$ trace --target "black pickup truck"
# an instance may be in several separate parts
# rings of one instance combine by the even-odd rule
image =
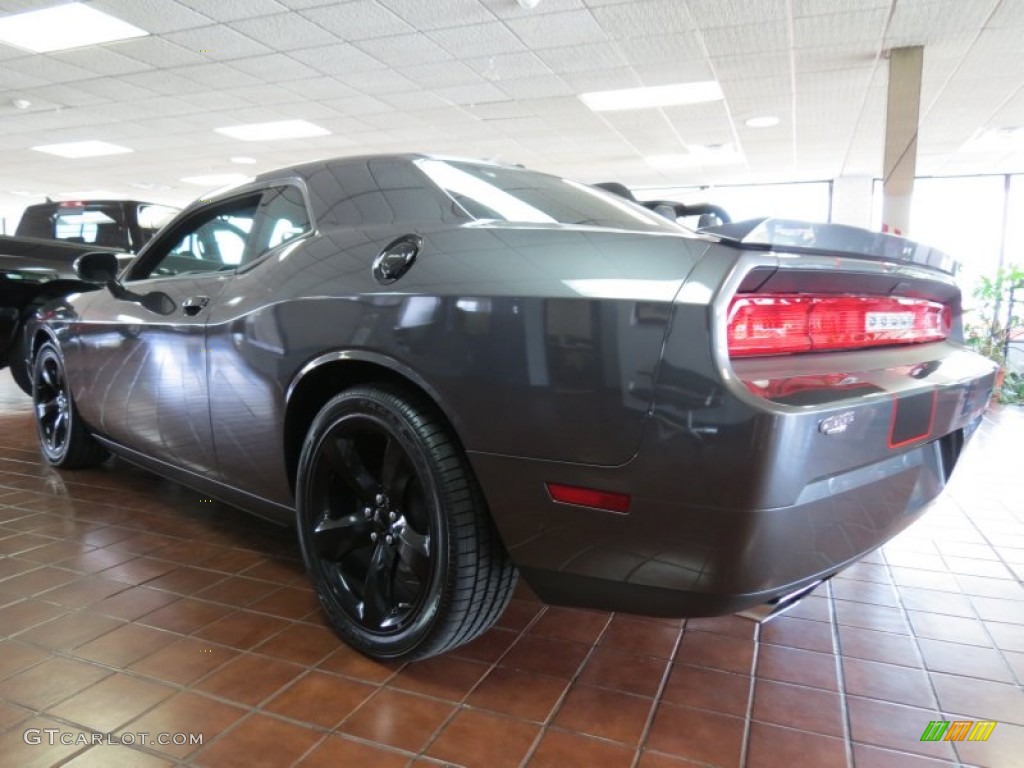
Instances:
[[[27,207],[13,236],[0,236],[0,369],[9,365],[13,378],[26,393],[31,388],[24,364],[20,334],[24,321],[35,309],[50,299],[91,288],[78,279],[73,268],[74,261],[85,252],[110,250],[126,261],[144,245],[177,210],[168,206],[133,200],[92,200],[78,201],[48,202]]]

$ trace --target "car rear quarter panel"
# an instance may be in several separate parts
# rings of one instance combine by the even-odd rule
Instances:
[[[700,239],[581,228],[436,224],[432,226],[345,228],[329,230],[238,275],[226,289],[209,322],[211,401],[227,410],[214,415],[219,459],[230,482],[254,476],[279,489],[282,462],[278,455],[285,396],[311,362],[329,355],[332,361],[371,353],[399,371],[412,371],[434,393],[467,450],[607,465],[626,463],[639,446],[673,300],[682,282],[708,245]],[[423,237],[423,246],[410,272],[393,284],[381,285],[372,277],[371,262],[389,242],[406,233]]]

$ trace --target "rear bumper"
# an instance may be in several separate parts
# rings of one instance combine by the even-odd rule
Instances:
[[[633,495],[630,513],[621,515],[552,502],[544,491],[544,481],[556,473],[560,481],[594,485],[601,481],[588,470],[577,472],[533,462],[476,455],[472,460],[484,489],[507,484],[504,478],[521,477],[520,491],[510,490],[497,498],[488,493],[493,513],[512,555],[531,587],[547,602],[659,616],[717,615],[739,611],[771,600],[832,575],[874,549],[916,520],[943,488],[959,453],[961,430],[873,464],[812,482],[801,495],[804,500],[789,507],[760,509],[721,509]]]
[[[758,395],[744,383],[750,371],[738,370],[729,381],[664,369],[639,454],[622,466],[609,468],[471,453],[472,462],[506,545],[530,586],[547,602],[663,616],[696,616],[732,613],[763,604],[831,576],[889,540],[923,514],[946,483],[968,438],[981,420],[995,378],[990,363],[951,344],[942,344],[829,357],[849,372],[838,379],[817,377],[820,372],[800,372],[815,384],[798,383],[799,405],[789,400],[794,390],[783,385],[779,402]],[[621,514],[553,502],[544,484],[551,482],[630,494],[629,513]],[[848,379],[869,383],[873,390],[849,389]]]

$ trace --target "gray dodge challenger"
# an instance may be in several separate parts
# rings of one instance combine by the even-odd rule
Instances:
[[[960,296],[949,257],[905,239],[834,225],[767,219],[730,223],[697,233],[602,189],[521,168],[421,155],[340,158],[283,169],[194,203],[171,221],[120,274],[112,253],[85,254],[75,264],[84,289],[43,307],[26,327],[24,343],[42,452],[49,465],[70,469],[95,465],[111,453],[261,516],[296,527],[306,565],[328,619],[346,642],[376,658],[423,658],[478,637],[499,617],[520,574],[542,599],[553,603],[663,616],[704,616],[749,611],[761,617],[784,607],[902,530],[940,493],[990,398],[994,366],[963,348]]]

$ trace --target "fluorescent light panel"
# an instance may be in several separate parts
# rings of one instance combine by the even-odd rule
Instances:
[[[215,131],[224,135],[244,141],[266,141],[327,135],[331,132],[319,126],[304,120],[287,120],[283,121],[241,125],[216,128]]]
[[[16,47],[38,53],[55,51],[144,36],[150,34],[144,30],[86,5],[75,2],[40,10],[10,15],[0,18],[0,41]]]
[[[132,152],[132,149],[102,141],[91,140],[85,141],[43,145],[32,147],[33,150],[68,158],[83,158],[128,153]]]
[[[673,106],[717,101],[725,98],[718,81],[699,81],[697,82],[672,84],[659,86],[603,91],[585,93],[580,95],[580,99],[593,111],[616,111]]]

